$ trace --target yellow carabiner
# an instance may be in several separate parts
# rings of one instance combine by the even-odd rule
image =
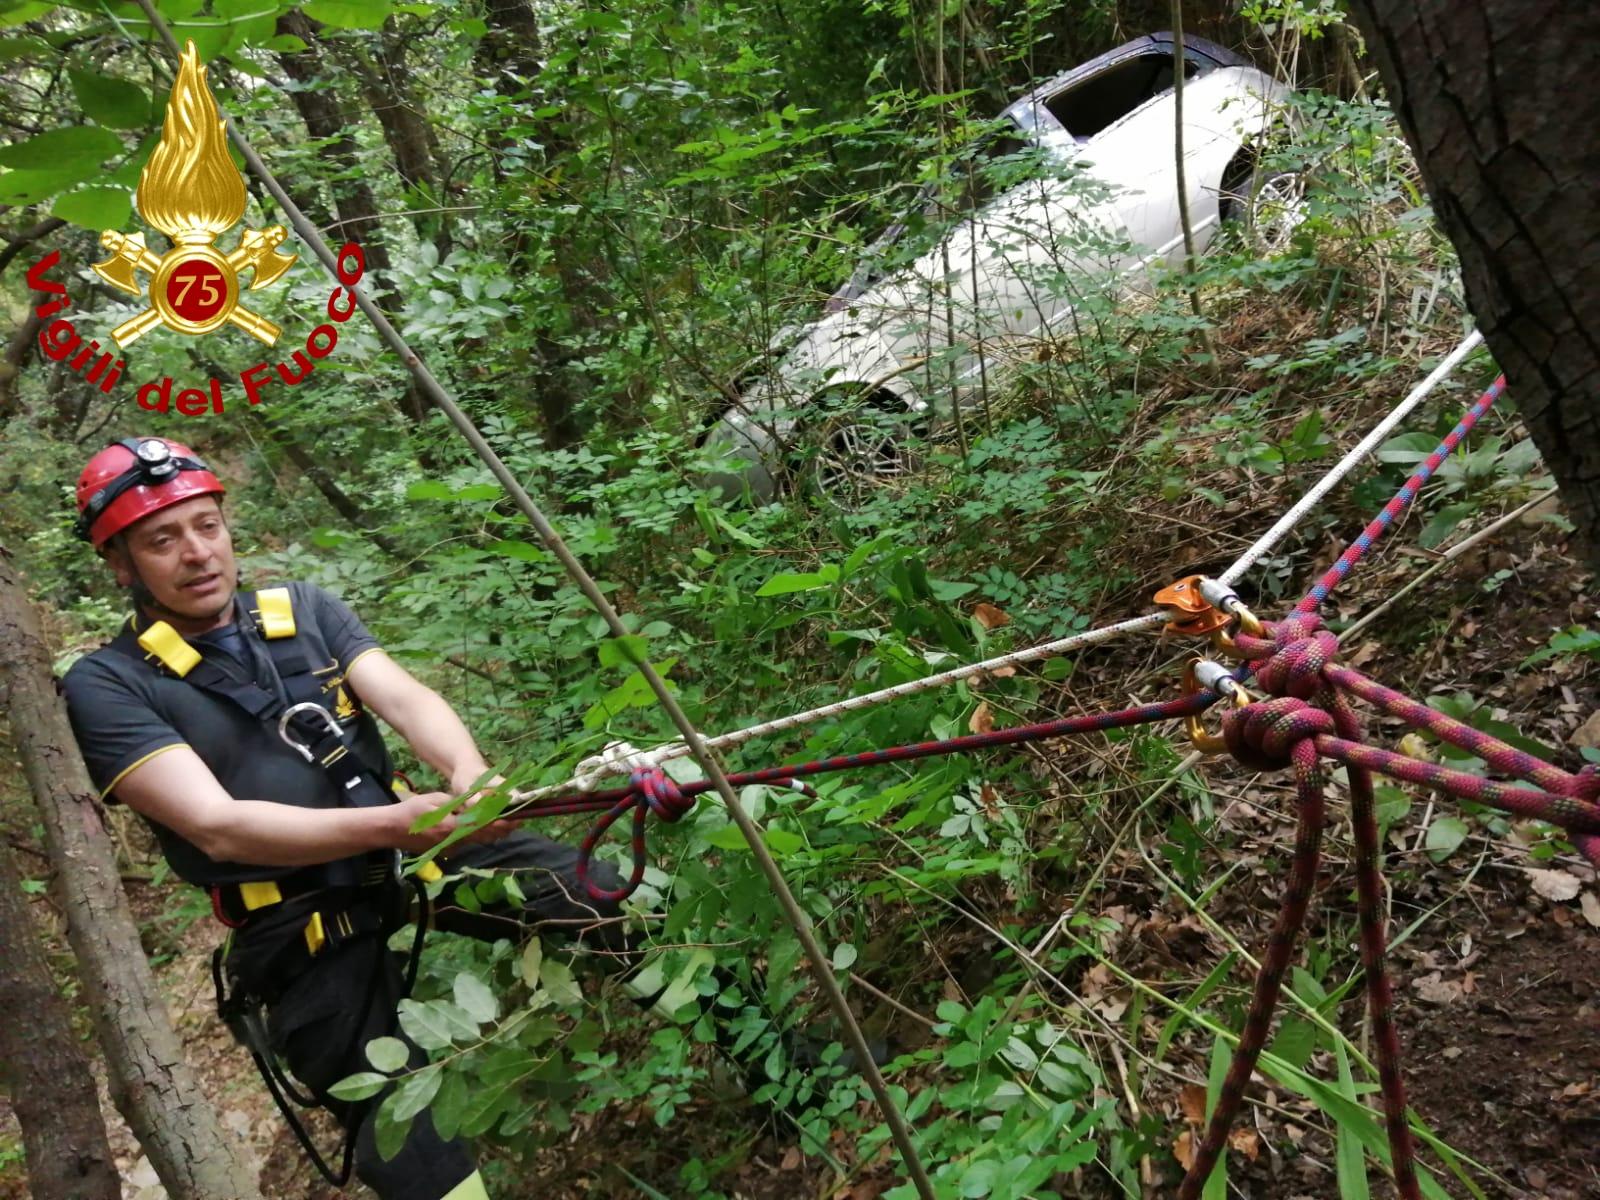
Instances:
[[[1192,695],[1202,690],[1218,690],[1230,700],[1237,709],[1252,703],[1252,698],[1246,689],[1236,681],[1225,666],[1197,656],[1185,663],[1183,678],[1184,696]],[[1194,748],[1204,754],[1215,754],[1227,750],[1226,741],[1219,735],[1210,733],[1203,725],[1198,714],[1185,717],[1185,730]]]

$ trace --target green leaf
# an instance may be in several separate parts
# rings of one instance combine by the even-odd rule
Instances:
[[[366,1099],[376,1094],[391,1082],[387,1075],[371,1072],[362,1072],[347,1077],[329,1087],[329,1093],[336,1098],[349,1101],[357,1101]]]
[[[0,3],[0,28],[14,27],[36,19],[50,12],[56,5],[45,0],[11,0],[11,3]]]
[[[300,6],[305,15],[326,25],[337,28],[380,29],[392,10],[390,0],[308,0]]]
[[[644,635],[633,634],[622,637],[605,639],[598,644],[598,655],[600,664],[604,667],[636,668],[639,663],[647,659],[648,640]]]
[[[119,229],[128,223],[132,208],[132,196],[125,188],[102,186],[82,189],[59,196],[52,207],[53,216],[98,232]]]
[[[1474,504],[1464,502],[1447,505],[1432,516],[1419,535],[1419,544],[1426,549],[1434,549],[1444,542],[1463,520],[1472,515],[1476,508]]]
[[[769,828],[763,831],[763,841],[774,856],[781,857],[795,852],[805,845],[804,839],[799,835],[788,831]],[[737,826],[730,824],[713,833],[707,840],[709,844],[719,849],[741,851],[748,850],[748,844]]]
[[[1310,1022],[1297,1017],[1285,1017],[1269,1048],[1270,1052],[1294,1066],[1303,1068],[1315,1049],[1318,1029]]]
[[[495,553],[522,561],[537,563],[549,561],[551,557],[548,552],[537,546],[524,541],[501,539],[489,544],[488,549]]]
[[[4,61],[52,53],[49,44],[39,39],[27,36],[15,37],[0,37],[0,61]],[[0,24],[3,24],[3,15],[0,15]]]
[[[1361,1142],[1354,1132],[1341,1122],[1336,1124],[1336,1174],[1341,1200],[1370,1200],[1370,1191]],[[1359,1105],[1349,1061],[1342,1039],[1336,1039],[1334,1044],[1338,1073],[1338,1091],[1346,1100]]]
[[[473,1019],[481,1023],[493,1021],[498,1013],[498,1002],[493,992],[483,980],[472,973],[463,971],[456,976],[453,987],[453,994],[457,1005]]]
[[[1215,1110],[1229,1068],[1231,1053],[1227,1042],[1220,1036],[1214,1039],[1207,1084],[1206,1112],[1208,1119]],[[1202,1200],[1226,1200],[1227,1190],[1227,1151],[1224,1147],[1202,1189]]]
[[[485,1132],[498,1121],[515,1098],[516,1080],[493,1086],[478,1087],[471,1097],[462,1115],[458,1132],[461,1137],[474,1138]]]
[[[408,1122],[427,1107],[439,1089],[442,1082],[443,1072],[437,1068],[431,1068],[410,1076],[399,1086],[392,1100],[391,1116],[394,1120]]]
[[[396,1094],[391,1093],[380,1107],[374,1125],[374,1138],[379,1155],[385,1161],[391,1161],[397,1156],[404,1144],[410,1128],[411,1119],[399,1120],[394,1117]]]
[[[769,597],[815,590],[829,586],[833,582],[821,573],[781,573],[768,579],[755,593],[756,597]]]
[[[609,691],[584,714],[583,721],[585,728],[593,730],[601,728],[616,715],[631,708],[651,706],[655,701],[655,695],[641,672],[636,670],[620,684]],[[677,658],[671,657],[656,665],[657,673],[665,677],[676,664]]]
[[[98,174],[98,166],[81,164],[50,170],[16,170],[0,175],[0,204],[27,205],[37,203],[86,180]]]
[[[409,1061],[410,1048],[398,1038],[385,1036],[371,1040],[366,1046],[366,1056],[371,1065],[379,1071],[391,1073],[404,1069]]]
[[[402,1029],[410,1039],[426,1050],[447,1048],[458,1038],[464,1041],[476,1039],[478,1035],[478,1023],[472,1020],[465,1011],[454,1004],[444,1001],[419,1002],[408,998],[399,1005],[399,1017]]]
[[[121,152],[123,148],[121,139],[108,130],[93,126],[72,126],[47,131],[24,141],[0,148],[0,165],[20,170],[61,170],[96,167],[106,159]]]
[[[150,97],[141,87],[129,81],[95,71],[71,70],[69,76],[74,92],[85,115],[97,124],[113,129],[135,130],[144,128],[150,123],[152,108]]]
[[[432,1103],[431,1118],[439,1137],[450,1141],[455,1137],[470,1099],[466,1081],[461,1074],[451,1071],[446,1074]]]
[[[836,946],[831,959],[834,969],[840,971],[846,971],[857,961],[858,953],[856,947],[850,942],[841,942]]]
[[[542,962],[539,972],[540,984],[556,1004],[565,1007],[577,1006],[582,1000],[582,993],[568,964],[560,960],[547,958]]]
[[[530,989],[535,989],[539,986],[541,964],[543,959],[543,949],[542,940],[537,936],[533,936],[528,942],[524,949],[520,962],[520,974],[523,981]]]
[[[1434,862],[1442,862],[1458,849],[1468,834],[1469,828],[1465,820],[1456,816],[1450,815],[1436,818],[1430,825],[1425,839],[1425,848]]]
[[[946,603],[953,601],[972,592],[979,586],[975,583],[951,581],[929,578],[928,583],[930,591],[935,598]]]

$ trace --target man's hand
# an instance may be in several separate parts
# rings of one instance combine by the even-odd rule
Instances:
[[[431,849],[455,830],[458,822],[455,814],[448,814],[438,823],[414,832],[411,827],[425,815],[438,809],[452,806],[457,798],[447,792],[427,792],[408,795],[389,810],[396,827],[394,845],[409,854],[421,854]]]
[[[461,822],[459,811],[476,803],[478,792],[463,802],[461,797],[447,792],[430,792],[405,796],[392,811],[399,829],[395,845],[406,853],[421,854],[432,848],[456,830]],[[514,830],[516,823],[509,821],[495,821],[462,839],[466,843],[489,843],[503,838]],[[425,814],[447,806],[459,809],[425,829],[413,832],[410,827]]]
[[[463,809],[474,807],[484,795],[505,784],[504,777],[497,774],[488,779],[482,788],[472,790],[472,786],[487,768],[481,768],[475,772],[458,774],[452,781],[452,788],[462,795],[467,795]],[[467,841],[481,843],[496,841],[510,834],[516,828],[516,823],[508,820],[497,820],[470,835]]]

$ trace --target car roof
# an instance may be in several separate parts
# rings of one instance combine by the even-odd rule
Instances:
[[[1011,118],[1026,129],[1033,124],[1026,114],[1044,98],[1053,95],[1067,85],[1097,74],[1124,59],[1153,52],[1171,53],[1176,39],[1171,31],[1163,31],[1147,34],[1106,52],[1087,62],[1063,72],[1040,84],[1008,106],[1002,115]],[[1249,67],[1253,65],[1248,59],[1207,39],[1186,35],[1183,41],[1185,57],[1206,59],[1217,67]]]

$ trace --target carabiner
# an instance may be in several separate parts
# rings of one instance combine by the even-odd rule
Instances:
[[[1184,695],[1191,695],[1202,690],[1215,691],[1229,699],[1235,707],[1241,708],[1251,703],[1253,698],[1224,665],[1197,656],[1185,663],[1183,678]],[[1185,730],[1196,750],[1206,754],[1220,753],[1228,748],[1223,737],[1211,733],[1205,729],[1197,713],[1185,718]]]
[[[316,760],[308,744],[302,744],[291,735],[289,723],[297,715],[303,712],[315,713],[322,719],[328,732],[342,740],[342,731],[333,715],[319,703],[310,701],[295,704],[286,709],[280,717],[278,723],[278,734],[285,743],[300,754],[309,763],[315,763]]]

